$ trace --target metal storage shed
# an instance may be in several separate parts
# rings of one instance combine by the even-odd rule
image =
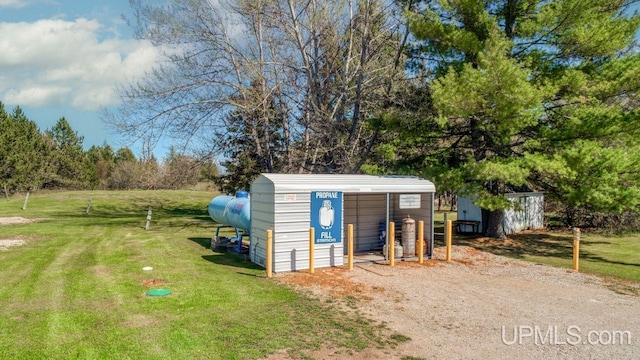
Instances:
[[[513,203],[513,207],[504,210],[504,214],[503,227],[506,234],[511,234],[526,230],[533,230],[543,228],[544,212],[544,194],[541,192],[522,192],[518,193],[507,193],[503,195]],[[458,197],[458,202],[457,219],[465,221],[475,221],[479,222],[478,232],[482,233],[483,229],[482,216],[482,212],[480,208],[475,205],[471,199],[463,197]],[[461,230],[465,232],[470,230],[470,225],[460,225]]]
[[[432,257],[433,241],[433,217],[435,186],[429,181],[415,177],[325,174],[263,174],[251,184],[251,223],[249,256],[252,262],[266,267],[266,231],[273,230],[273,271],[278,272],[309,269],[309,230],[313,222],[324,222],[321,208],[319,218],[315,220],[318,208],[311,210],[315,203],[328,201],[325,197],[335,197],[335,203],[340,205],[342,209],[336,209],[335,232],[329,235],[326,243],[316,242],[314,254],[314,268],[343,265],[346,246],[346,224],[354,224],[354,252],[370,251],[380,246],[381,227],[393,220],[399,226],[404,216],[409,215],[416,221],[425,221],[424,238],[428,245],[426,255]],[[400,231],[396,231],[397,238],[400,239]]]

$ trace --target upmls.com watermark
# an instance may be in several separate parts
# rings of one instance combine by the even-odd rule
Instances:
[[[501,331],[501,339],[503,344],[508,345],[522,345],[526,344],[541,345],[624,345],[630,345],[632,336],[631,332],[627,330],[622,331],[618,330],[597,330],[583,331],[578,325],[572,325],[567,327],[549,326],[544,327],[540,326],[518,325],[511,328],[502,326]]]

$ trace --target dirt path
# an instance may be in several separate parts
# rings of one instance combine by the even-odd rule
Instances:
[[[441,249],[436,249],[435,260],[422,265],[412,262],[401,262],[394,268],[376,264],[357,266],[352,273],[337,267],[312,274],[282,274],[278,280],[313,289],[318,295],[335,297],[350,294],[361,299],[357,302],[361,311],[371,318],[386,323],[392,332],[402,334],[412,339],[392,350],[370,349],[351,358],[358,359],[401,359],[408,356],[427,359],[443,358],[452,359],[640,359],[640,296],[619,294],[609,289],[601,279],[568,270],[504,258],[465,247],[454,247],[454,261],[446,263]],[[312,355],[318,359],[345,358],[325,349]]]
[[[21,246],[27,243],[23,238],[20,237],[15,239],[0,239],[0,251],[5,251],[12,247]],[[24,224],[32,222],[32,220],[20,217],[0,217],[0,226],[7,225],[20,224]]]
[[[0,217],[0,226],[2,225],[23,224],[29,223],[33,221],[32,220],[21,217]]]

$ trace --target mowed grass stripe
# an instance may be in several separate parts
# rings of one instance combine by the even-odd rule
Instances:
[[[0,338],[0,359],[33,358],[60,359],[127,359],[256,359],[285,348],[303,358],[309,350],[318,349],[325,343],[354,351],[389,341],[381,338],[385,327],[369,323],[356,314],[345,313],[329,308],[315,299],[283,287],[265,278],[263,269],[234,255],[213,253],[209,248],[209,240],[216,230],[206,211],[207,204],[215,194],[191,191],[136,191],[108,192],[92,191],[32,194],[27,212],[19,210],[23,199],[15,198],[0,208],[0,216],[22,216],[40,220],[27,225],[0,227],[0,238],[22,236],[29,239],[29,244],[0,253],[0,278],[11,280],[0,284],[0,332],[10,335]],[[152,287],[143,286],[143,280],[160,279],[173,294],[155,299],[144,294]],[[153,210],[151,228],[147,232],[143,229],[149,205]],[[87,215],[85,211],[88,198],[92,197],[92,211]],[[144,266],[153,266],[151,273],[142,271]]]

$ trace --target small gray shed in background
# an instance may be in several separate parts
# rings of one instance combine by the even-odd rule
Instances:
[[[526,230],[532,230],[544,228],[544,194],[540,192],[522,192],[520,193],[507,193],[503,195],[515,204],[510,208],[505,210],[503,224],[505,234],[511,234]],[[463,197],[458,197],[458,202],[457,219],[464,221],[480,221],[479,231],[481,234],[483,230],[482,223],[482,214],[481,210],[478,206],[474,205],[471,199]],[[471,231],[470,225],[465,225],[460,225],[462,231],[467,232]]]
[[[311,211],[314,202],[326,202],[325,198],[340,194],[341,209],[335,209],[335,214],[341,213],[340,219],[334,219],[340,228],[335,230],[327,242],[315,243],[314,267],[318,268],[343,265],[347,239],[347,224],[354,224],[354,251],[358,253],[379,248],[381,239],[381,227],[390,221],[396,222],[396,239],[400,240],[402,219],[408,215],[416,221],[425,221],[424,238],[428,245],[427,257],[431,257],[433,246],[433,217],[435,186],[429,181],[415,177],[329,174],[263,174],[251,184],[251,223],[249,256],[252,262],[266,267],[266,231],[273,230],[273,272],[279,272],[309,269],[309,231],[317,211]],[[321,209],[316,223],[326,222]],[[323,214],[334,214],[332,210],[326,210]],[[320,236],[316,230],[316,239]]]

